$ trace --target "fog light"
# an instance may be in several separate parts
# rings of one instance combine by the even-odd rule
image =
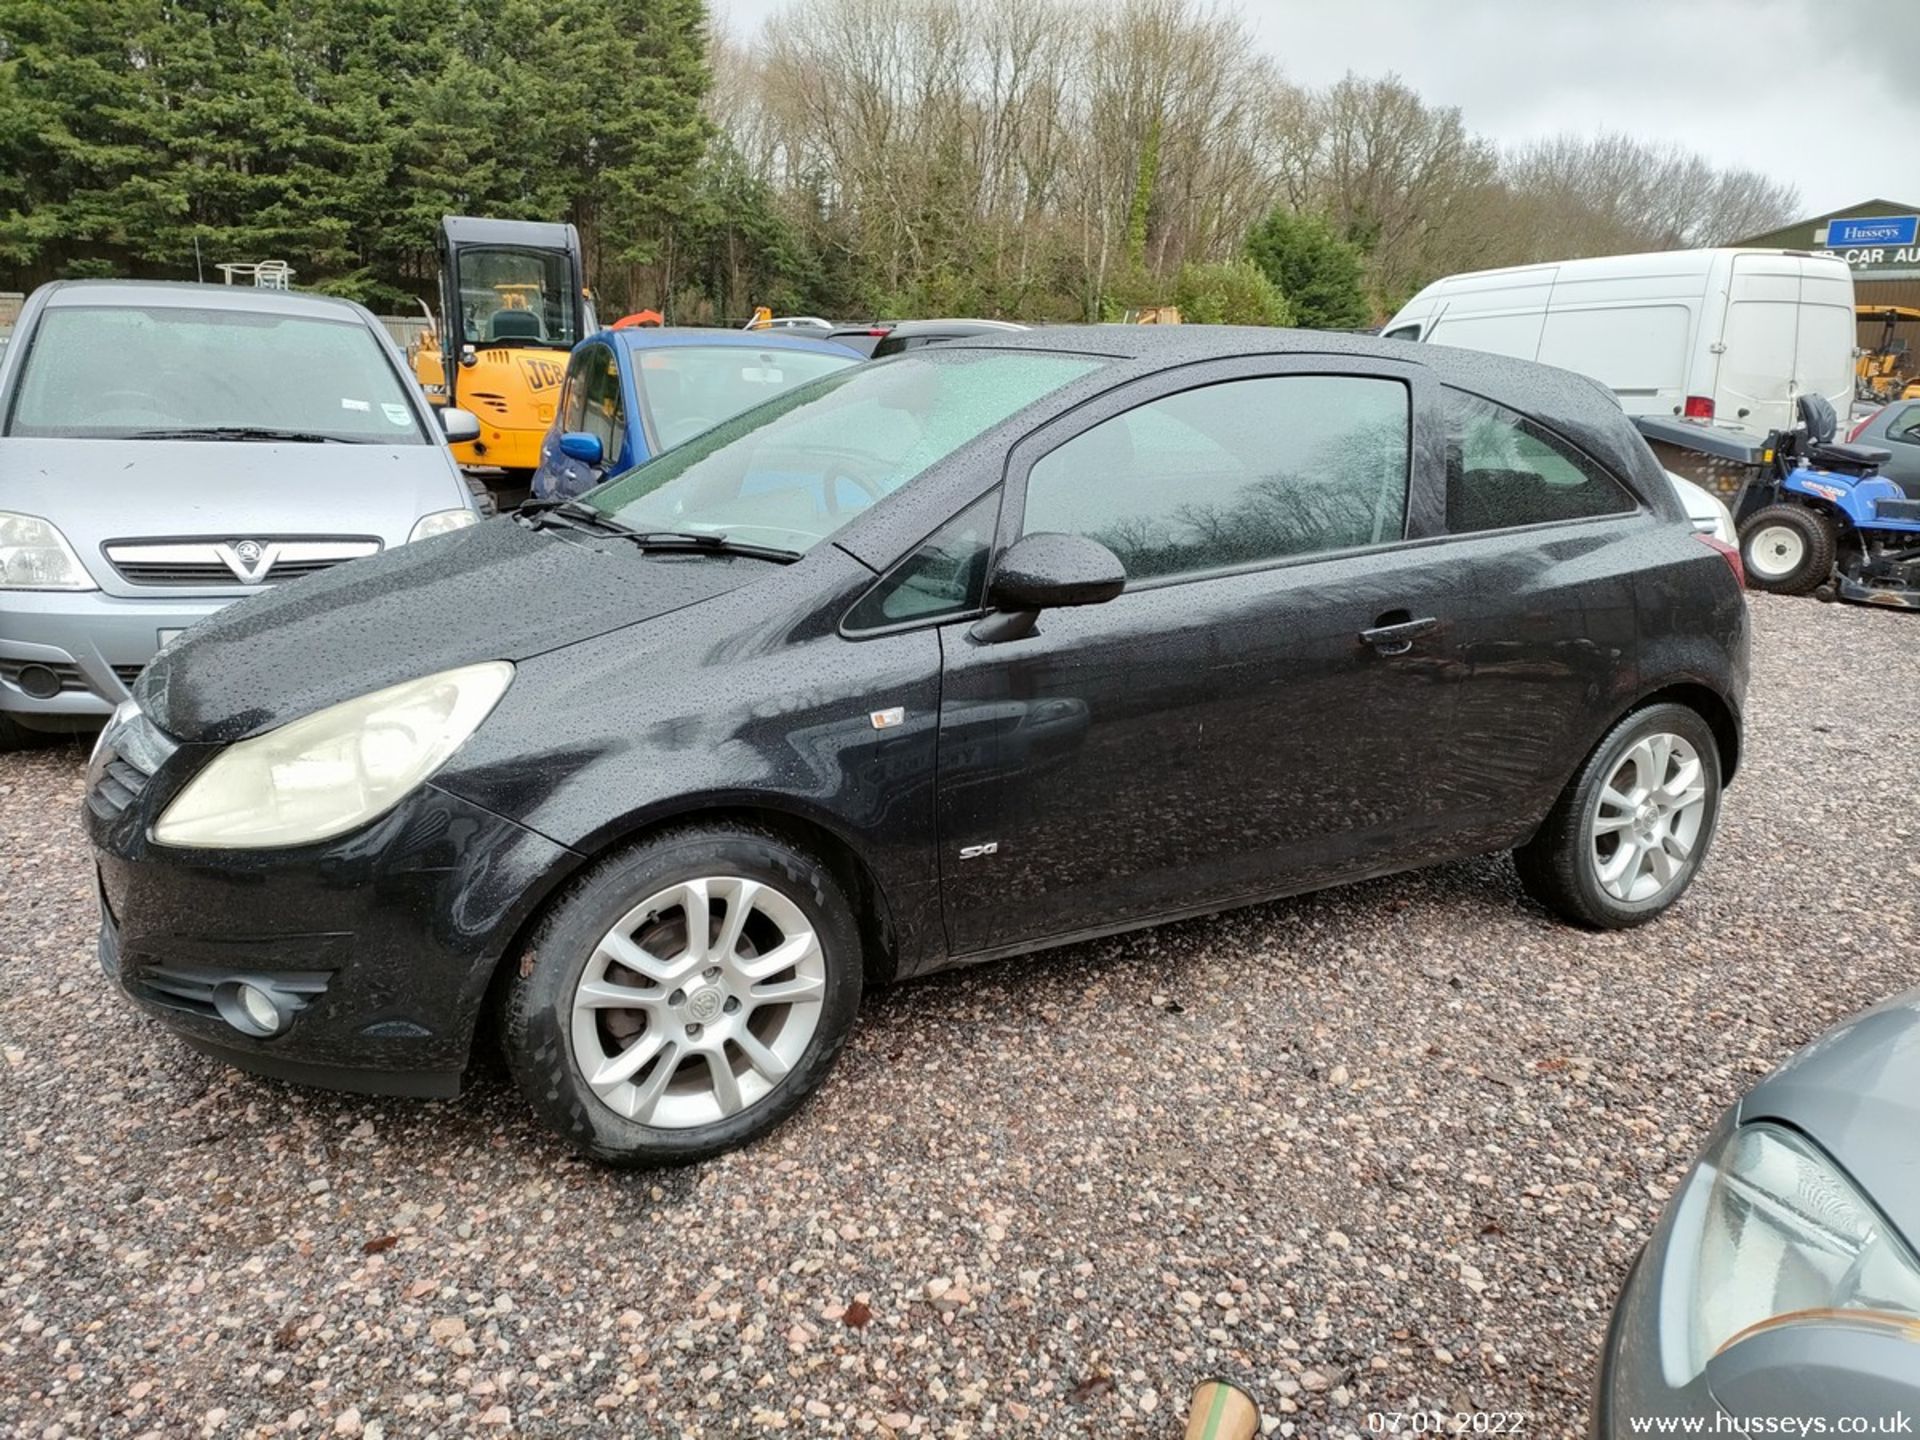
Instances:
[[[287,1015],[271,993],[262,987],[246,982],[230,983],[217,989],[214,996],[215,1007],[221,1018],[233,1028],[256,1038],[264,1038],[277,1034],[286,1025]]]
[[[238,996],[242,1007],[249,1019],[268,1033],[280,1029],[281,1017],[279,1009],[265,992],[251,985],[242,984],[239,988]]]
[[[44,700],[56,697],[61,691],[61,679],[55,671],[44,665],[30,664],[19,669],[16,682],[21,690],[30,697]]]

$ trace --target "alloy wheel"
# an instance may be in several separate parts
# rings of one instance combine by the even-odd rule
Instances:
[[[826,988],[826,956],[800,905],[772,886],[733,875],[690,879],[657,892],[628,911],[602,938],[582,973],[572,999],[571,1036],[575,1063],[592,1091],[618,1114],[643,1125],[677,1130],[721,1122],[762,1101],[801,1060],[819,1025]]]
[[[1683,881],[1698,848],[1706,812],[1706,773],[1698,752],[1687,739],[1669,732],[1640,737],[1622,756],[1598,794],[1589,827],[1591,866],[1601,888],[1616,900],[1631,903],[1651,901]]]

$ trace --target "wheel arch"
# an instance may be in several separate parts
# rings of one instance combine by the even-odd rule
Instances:
[[[1731,703],[1721,694],[1710,686],[1695,680],[1683,680],[1668,684],[1644,694],[1620,712],[1602,733],[1607,733],[1622,719],[1638,711],[1663,703],[1678,703],[1698,713],[1713,732],[1720,757],[1723,785],[1733,780],[1741,759],[1742,733],[1740,720]]]
[[[475,1027],[469,1046],[470,1062],[492,1046],[493,1024],[514,967],[525,953],[534,932],[560,898],[607,856],[665,831],[703,824],[741,824],[766,831],[823,861],[847,893],[861,938],[865,982],[871,986],[889,984],[901,974],[901,946],[893,908],[881,881],[848,837],[819,816],[763,800],[690,797],[684,804],[635,816],[596,835],[588,845],[568,852],[572,859],[548,874],[516,923],[509,940],[487,972],[484,990],[474,1011]]]

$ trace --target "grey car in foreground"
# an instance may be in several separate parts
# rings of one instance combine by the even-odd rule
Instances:
[[[1607,1336],[1591,1423],[1595,1438],[1664,1433],[1914,1434],[1920,1431],[1920,1057],[1920,991],[1913,991],[1837,1026],[1773,1072],[1721,1119],[1703,1155],[1672,1199],[1623,1289]]]
[[[249,288],[112,280],[48,285],[32,294],[0,359],[0,749],[16,748],[40,734],[93,730],[127,697],[127,686],[162,645],[203,617],[261,588],[475,522],[479,512],[441,433],[476,424],[464,411],[435,419],[392,342],[366,309],[341,300]]]

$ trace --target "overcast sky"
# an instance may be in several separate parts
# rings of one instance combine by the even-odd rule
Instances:
[[[1324,85],[1351,69],[1367,75],[1395,71],[1431,102],[1459,106],[1469,128],[1505,144],[1563,131],[1619,130],[1648,139],[1681,142],[1719,163],[1760,169],[1798,187],[1805,216],[1830,211],[1877,195],[1920,204],[1920,0],[1412,0],[1244,0],[1239,6],[1262,46],[1297,84]],[[714,0],[714,10],[737,34],[748,35],[792,0]]]

